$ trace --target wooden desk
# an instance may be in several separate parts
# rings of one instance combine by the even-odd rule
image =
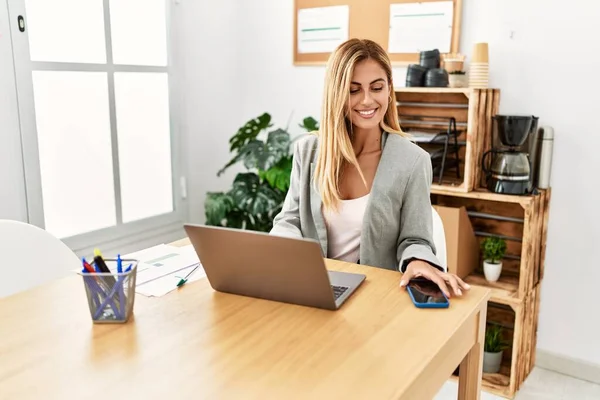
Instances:
[[[328,269],[366,273],[368,279],[340,310],[334,312],[213,292],[205,278],[160,298],[135,297],[134,320],[124,325],[92,325],[81,279],[74,276],[0,300],[0,399],[31,399],[195,399],[432,399],[460,362],[459,399],[479,399],[485,316],[489,290],[475,286],[464,299],[453,299],[449,310],[419,310],[413,306],[407,293],[398,288],[400,273],[328,260]]]

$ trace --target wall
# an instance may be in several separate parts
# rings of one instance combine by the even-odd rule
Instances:
[[[600,146],[600,137],[595,130],[597,126],[597,95],[600,83],[592,74],[600,65],[600,56],[597,51],[597,23],[600,5],[578,1],[566,8],[564,2],[541,0],[465,0],[461,41],[461,50],[469,56],[473,42],[486,41],[490,42],[491,85],[502,89],[500,112],[539,115],[541,124],[553,126],[556,137],[552,179],[553,193],[547,244],[546,273],[543,285],[538,341],[540,350],[600,365],[600,348],[597,337],[600,330],[596,296],[600,273],[593,251],[600,241],[600,214],[596,206],[599,186],[589,181],[600,168],[600,158],[595,154]],[[324,73],[324,67],[294,67],[292,63],[293,17],[293,0],[255,0],[244,3],[239,10],[244,16],[238,29],[242,80],[238,100],[242,105],[242,115],[247,118],[269,110],[278,124],[285,124],[293,110],[293,129],[303,116],[310,114],[318,118]],[[396,68],[395,83],[402,85],[404,68]]]
[[[241,83],[240,100],[242,107],[242,115],[247,119],[269,111],[276,126],[289,126],[292,133],[299,132],[298,124],[308,115],[320,120],[320,101],[323,90],[324,69],[320,67],[308,67],[298,68],[293,66],[293,1],[260,0],[256,1],[244,2],[240,10],[245,17],[242,21],[240,41],[239,45],[243,62],[243,79]]]
[[[208,1],[204,0],[182,1],[172,7],[173,16],[175,69],[175,75],[178,79],[180,112],[180,129],[183,134],[184,155],[187,161],[187,183],[190,212],[189,221],[197,223],[204,222],[204,199],[207,191],[219,191],[228,189],[234,177],[235,167],[218,179],[217,172],[230,159],[228,140],[244,122],[241,116],[241,82],[246,76],[240,55],[240,38],[239,20],[241,14],[235,0]]]
[[[19,124],[17,109],[17,102],[14,70],[12,58],[12,48],[9,24],[7,4],[5,0],[0,0],[0,219],[10,219],[22,221],[27,221],[27,213],[22,159],[21,154]]]

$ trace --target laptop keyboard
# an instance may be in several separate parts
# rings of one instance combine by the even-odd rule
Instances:
[[[347,291],[348,287],[337,286],[333,286],[332,284],[331,288],[332,287],[334,295],[334,297],[336,300],[343,294]]]

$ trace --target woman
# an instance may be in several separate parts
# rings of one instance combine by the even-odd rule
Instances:
[[[432,168],[429,155],[409,140],[400,128],[393,89],[391,64],[385,51],[377,44],[368,40],[351,39],[339,46],[331,56],[327,67],[319,135],[310,135],[299,140],[294,151],[293,165],[289,190],[281,212],[275,217],[271,234],[286,236],[311,238],[319,241],[324,257],[394,270],[399,270],[403,273],[400,286],[405,287],[409,280],[415,277],[424,277],[436,283],[447,296],[460,295],[470,287],[459,278],[444,271],[436,257],[432,236],[432,214],[429,191],[432,180]]]

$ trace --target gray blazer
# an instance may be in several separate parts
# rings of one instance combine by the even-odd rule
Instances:
[[[407,264],[414,259],[426,261],[443,271],[444,269],[435,255],[433,236],[432,208],[430,200],[430,187],[432,180],[432,168],[429,154],[408,139],[396,134],[384,132],[382,136],[382,154],[376,173],[364,217],[360,240],[359,259],[360,264],[404,272]],[[275,217],[271,234],[281,236],[311,238],[319,242],[323,256],[327,258],[327,231],[321,208],[321,198],[312,179],[318,151],[318,136],[310,134],[299,140],[294,149],[293,164],[289,189],[281,212]]]

